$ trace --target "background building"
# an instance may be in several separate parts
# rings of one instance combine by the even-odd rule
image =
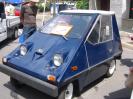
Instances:
[[[120,29],[122,30],[126,30],[130,32],[133,26],[133,0],[118,0],[120,1],[116,0],[89,0],[89,9],[94,9],[111,11],[115,11],[117,19],[118,24]]]

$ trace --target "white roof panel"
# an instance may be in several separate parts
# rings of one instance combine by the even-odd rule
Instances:
[[[103,15],[114,15],[116,13],[112,11],[108,11],[98,10],[65,10],[60,12],[65,13],[97,13]]]

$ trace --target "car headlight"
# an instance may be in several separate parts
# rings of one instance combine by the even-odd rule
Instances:
[[[21,46],[20,47],[20,54],[24,56],[25,54],[26,56],[27,51],[27,47],[23,45]]]
[[[59,54],[55,54],[53,58],[53,62],[55,66],[59,66],[63,63],[63,59],[61,55]]]

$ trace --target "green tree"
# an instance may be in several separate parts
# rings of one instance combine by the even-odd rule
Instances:
[[[81,0],[77,1],[76,7],[79,9],[89,9],[89,0]]]

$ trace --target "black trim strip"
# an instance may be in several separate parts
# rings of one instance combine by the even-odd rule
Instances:
[[[5,65],[0,64],[0,71],[16,79],[21,82],[22,82],[34,88],[47,94],[53,97],[57,97],[58,95],[58,87],[56,86],[41,80],[31,76],[27,74],[17,70]]]

